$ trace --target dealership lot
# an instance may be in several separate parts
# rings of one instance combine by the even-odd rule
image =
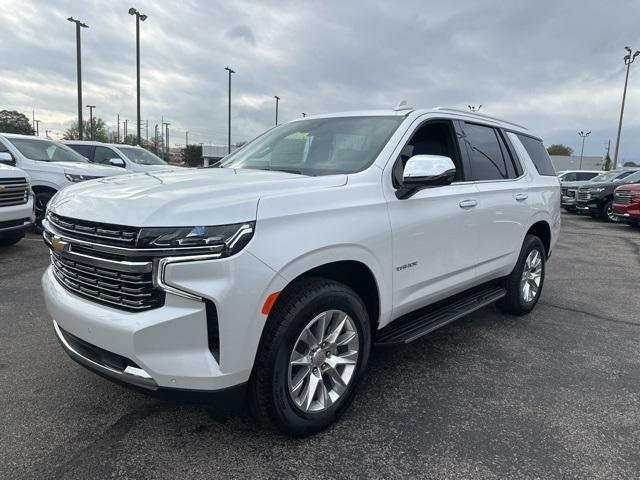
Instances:
[[[274,478],[416,477],[499,478],[509,477],[576,478],[634,478],[640,470],[638,447],[640,443],[640,298],[637,294],[640,266],[640,229],[607,224],[584,217],[564,215],[561,238],[548,265],[546,283],[540,303],[531,315],[513,319],[489,307],[406,347],[375,352],[368,375],[352,407],[337,425],[310,439],[295,440],[262,430],[243,414],[216,421],[202,408],[164,403],[114,385],[73,363],[59,347],[43,304],[39,279],[49,260],[42,240],[33,234],[14,247],[0,251],[0,398],[1,446],[0,478]]]

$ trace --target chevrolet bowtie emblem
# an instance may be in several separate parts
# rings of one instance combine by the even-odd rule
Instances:
[[[68,246],[68,242],[63,241],[60,237],[54,236],[51,241],[52,247],[55,252],[60,253],[64,252],[65,251],[67,246]]]

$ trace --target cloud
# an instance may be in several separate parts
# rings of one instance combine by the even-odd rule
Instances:
[[[232,39],[238,39],[242,40],[252,47],[256,45],[256,40],[253,32],[249,26],[245,25],[237,25],[226,31],[225,34],[226,37]]]
[[[171,123],[171,138],[179,143],[188,129],[191,141],[226,143],[228,66],[237,71],[232,80],[232,141],[249,139],[274,124],[274,95],[281,97],[279,117],[284,121],[306,114],[373,108],[392,108],[403,98],[415,107],[484,105],[481,110],[528,126],[549,143],[563,143],[579,148],[578,130],[592,130],[584,154],[601,155],[609,138],[614,142],[624,79],[623,45],[640,48],[640,35],[636,20],[640,15],[640,3],[630,0],[617,1],[615,9],[602,1],[588,0],[506,2],[497,0],[447,2],[398,0],[300,2],[295,0],[229,2],[198,0],[163,2],[138,0],[136,8],[149,16],[141,26],[142,117],[149,120],[150,129],[163,118]],[[116,115],[135,121],[135,21],[128,13],[129,1],[3,0],[0,4],[0,58],[4,59],[0,77],[0,108],[18,109],[30,115],[33,108],[47,130],[62,131],[76,116],[75,32],[66,18],[71,15],[89,24],[82,32],[84,102],[98,105],[95,112],[115,128]],[[620,158],[640,161],[640,62],[632,64]]]

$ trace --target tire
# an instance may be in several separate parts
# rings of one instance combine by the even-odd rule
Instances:
[[[574,207],[564,207],[565,211],[569,213],[576,213],[576,208]]]
[[[19,233],[4,234],[4,235],[0,234],[0,247],[6,247],[11,246],[19,242],[23,237],[24,239],[25,233],[22,229]]]
[[[40,233],[43,229],[42,222],[44,220],[44,216],[46,212],[46,207],[49,202],[55,193],[49,190],[44,190],[35,194],[34,199],[35,223],[34,225],[36,230]]]
[[[614,214],[613,209],[613,200],[609,200],[604,206],[602,210],[602,218],[611,223],[618,223],[620,222]]]
[[[304,437],[315,433],[334,423],[347,408],[355,395],[357,385],[365,372],[371,347],[371,332],[368,314],[363,301],[354,291],[345,285],[334,281],[318,278],[308,278],[300,281],[282,294],[268,318],[258,351],[249,385],[248,397],[250,410],[259,422],[268,427],[275,427],[287,434],[297,437]],[[329,345],[334,345],[351,337],[350,342],[331,351],[331,346],[316,351],[313,355],[309,354],[307,328],[317,337],[324,317],[326,337],[331,343],[331,328],[343,323],[346,327],[335,335],[340,340]],[[310,397],[303,394],[310,391],[313,384],[317,386],[316,394]],[[341,375],[343,386],[332,380],[336,374]],[[352,351],[358,348],[355,359]],[[341,364],[348,361],[354,363],[350,365]],[[295,357],[298,364],[291,364]],[[324,351],[330,351],[326,357]]]
[[[514,269],[507,279],[505,284],[507,291],[506,296],[498,302],[498,307],[505,312],[515,315],[523,315],[529,313],[534,308],[538,301],[543,287],[546,268],[546,256],[544,246],[540,238],[534,235],[526,235],[518,260]],[[533,298],[525,299],[524,282],[523,277],[528,260],[535,250],[539,256],[539,266],[536,272],[539,272],[539,282]],[[529,283],[529,291],[532,291],[531,284],[536,281],[532,279]]]

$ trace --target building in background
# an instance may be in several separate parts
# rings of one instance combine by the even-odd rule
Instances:
[[[202,153],[204,164],[204,166],[209,166],[220,160],[228,154],[228,145],[202,145]],[[240,147],[233,145],[231,147],[232,152]]]
[[[580,156],[578,155],[565,156],[557,155],[551,155],[550,158],[556,171],[573,170],[580,170]],[[604,157],[596,156],[582,156],[582,162],[581,169],[586,170],[601,170],[603,165]]]

